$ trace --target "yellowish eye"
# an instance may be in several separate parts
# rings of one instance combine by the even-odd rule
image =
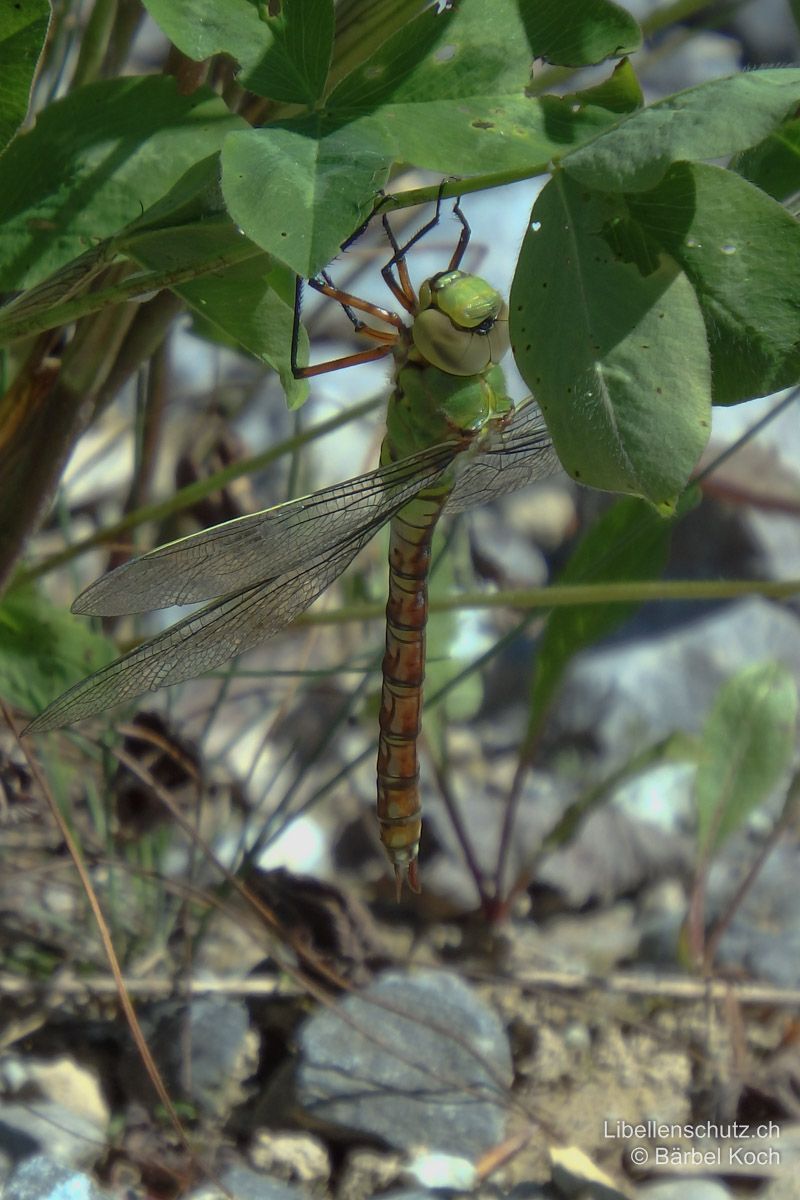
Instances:
[[[459,328],[448,315],[436,308],[428,308],[419,313],[414,322],[412,334],[416,348],[427,361],[444,372],[458,376],[468,376],[482,373],[492,365],[498,363],[509,348],[508,319],[507,308],[504,304],[497,319],[484,321],[484,330]]]
[[[500,361],[509,348],[508,309],[500,294],[484,280],[457,270],[451,270],[432,277],[424,282],[419,289],[420,311],[413,322],[412,337],[418,352],[432,365],[449,374],[465,377],[482,373]]]

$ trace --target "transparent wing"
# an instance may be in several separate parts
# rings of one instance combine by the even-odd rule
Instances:
[[[186,680],[213,669],[279,631],[304,610],[338,576],[383,523],[379,518],[338,547],[335,551],[295,569],[218,600],[187,617],[65,692],[34,719],[25,732],[37,733],[67,725],[99,713],[143,693]]]
[[[278,576],[324,554],[334,554],[365,526],[375,529],[422,488],[435,482],[450,464],[460,447],[452,444],[429,448],[415,455],[296,500],[234,520],[154,549],[102,576],[79,595],[71,607],[77,614],[120,615],[197,602],[236,591]]]
[[[68,690],[32,722],[27,732],[40,732],[82,720],[143,693],[195,677],[218,666],[279,631],[303,611],[337,577],[378,529],[421,488],[436,483],[454,459],[463,464],[446,507],[454,512],[510,492],[553,472],[558,464],[536,404],[521,405],[506,425],[491,432],[479,452],[459,454],[459,444],[442,445],[304,498],[214,528],[160,548],[113,571],[81,594],[74,607],[79,612],[127,613],[175,603],[189,603],[225,591],[225,595]]]
[[[447,513],[459,512],[510,493],[557,472],[560,465],[538,405],[530,399],[517,407],[509,421],[501,428],[492,431],[474,454],[468,451],[456,459],[456,483],[444,507]]]

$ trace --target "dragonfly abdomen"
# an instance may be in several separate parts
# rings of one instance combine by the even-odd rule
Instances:
[[[417,742],[421,725],[422,691],[425,669],[425,631],[428,607],[428,581],[431,543],[435,525],[443,509],[448,491],[422,492],[392,519],[389,558],[389,586],[377,770],[377,806],[381,840],[394,867],[399,891],[405,878],[414,892],[418,890],[416,863],[421,830],[421,810]]]

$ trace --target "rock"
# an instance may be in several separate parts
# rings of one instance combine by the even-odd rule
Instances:
[[[689,814],[694,768],[681,763],[662,765],[630,781],[580,823],[562,847],[551,850],[536,866],[535,882],[553,890],[568,906],[580,908],[590,902],[609,902],[636,889],[644,883],[687,870],[693,859],[693,837],[679,826],[678,816]],[[579,795],[540,771],[533,771],[524,781],[505,864],[505,881],[522,877],[539,857],[543,842]],[[465,826],[472,832],[473,857],[482,871],[491,878],[496,868],[498,844],[509,784],[495,771],[483,781],[477,771],[470,776],[476,785],[458,794],[459,809]],[[448,898],[454,907],[467,908],[474,905],[475,891],[471,876],[465,870],[460,845],[439,796],[426,797],[425,816],[442,853],[424,861],[423,889]]]
[[[45,1152],[68,1168],[90,1167],[105,1151],[109,1111],[96,1074],[65,1055],[49,1060],[13,1054],[4,1056],[0,1073],[0,1088],[8,1099],[0,1102],[0,1153],[5,1154],[12,1164],[36,1154]]]
[[[254,1168],[276,1179],[304,1185],[315,1192],[324,1192],[330,1178],[331,1166],[328,1152],[323,1143],[309,1133],[277,1132],[267,1129],[255,1130],[250,1144],[249,1157]]]
[[[44,1155],[38,1155],[28,1159],[18,1167],[7,1181],[3,1195],[4,1200],[110,1200],[109,1194],[100,1190],[88,1176],[63,1165]]]
[[[20,1163],[45,1151],[62,1164],[65,1171],[93,1165],[106,1152],[106,1137],[105,1128],[53,1101],[31,1100],[24,1103],[0,1104],[0,1151],[14,1163]]]
[[[405,1189],[384,1194],[383,1200],[432,1200],[432,1192],[422,1188],[417,1189]],[[445,1197],[450,1197],[453,1193],[449,1189],[442,1192]]]
[[[547,856],[536,871],[535,882],[554,888],[572,907],[581,907],[591,901],[608,903],[620,896],[631,893],[646,883],[684,870],[691,861],[691,847],[688,839],[666,834],[653,823],[633,819],[612,804],[598,809],[585,820],[567,845]]]
[[[469,756],[458,758],[455,750],[451,759],[469,780],[469,787],[458,787],[458,806],[462,821],[471,836],[472,847],[478,867],[491,877],[497,866],[497,847],[510,780],[502,774],[491,751],[486,751],[481,729],[470,740]],[[471,911],[476,903],[475,884],[465,868],[462,848],[442,798],[433,789],[425,792],[423,835],[438,852],[431,850],[421,858],[423,894],[447,898],[453,912]],[[506,868],[507,879],[516,878],[525,868],[540,845],[543,838],[563,812],[565,802],[555,779],[537,771],[526,778],[524,795],[517,815]]]
[[[771,1181],[764,1190],[759,1191],[757,1200],[797,1200],[797,1182],[796,1177],[787,1174],[782,1177]]]
[[[509,1200],[560,1200],[556,1192],[549,1186],[544,1186],[531,1182],[525,1182],[515,1185],[508,1194]]]
[[[580,655],[569,668],[564,686],[551,716],[551,725],[559,737],[573,739],[589,736],[610,765],[619,765],[648,744],[679,730],[693,732],[701,728],[720,684],[743,666],[773,658],[784,663],[800,682],[800,623],[794,613],[760,598],[749,598],[721,606],[662,635],[608,642],[595,651]]]
[[[105,1129],[110,1118],[110,1113],[101,1089],[98,1075],[64,1055],[53,1060],[41,1060],[18,1058],[19,1067],[17,1089],[24,1087],[28,1096],[33,1088],[37,1096],[62,1106],[69,1111],[90,1121],[101,1130]]]
[[[340,1173],[336,1194],[338,1200],[369,1200],[373,1197],[388,1194],[388,1189],[393,1185],[399,1183],[403,1175],[404,1157],[395,1152],[378,1151],[364,1147],[354,1147],[347,1155]]]
[[[491,579],[506,587],[537,587],[546,584],[548,576],[547,564],[541,551],[519,532],[509,527],[504,518],[504,513],[491,507],[485,507],[475,511],[470,517],[470,537],[473,556],[483,577]]]
[[[777,1175],[769,1179],[758,1193],[758,1200],[797,1200],[798,1190],[798,1179],[800,1175],[800,1124],[787,1122],[781,1126],[780,1136],[767,1143],[778,1151],[780,1162]]]
[[[669,964],[673,967],[676,960],[682,927],[686,916],[687,904],[685,886],[676,880],[664,880],[648,890],[643,899],[640,922],[641,938],[638,950],[638,958],[641,963]]]
[[[581,1200],[588,1195],[594,1200],[629,1200],[628,1195],[579,1148],[575,1146],[561,1147],[552,1146],[549,1151],[553,1173],[553,1182],[559,1193],[569,1200]]]
[[[734,967],[757,979],[771,982],[780,987],[793,988],[800,986],[800,896],[797,885],[800,868],[800,854],[795,844],[781,844],[767,858],[748,892],[737,908],[719,944],[716,961],[729,967]],[[712,868],[709,909],[712,916],[728,901],[757,853],[757,848],[751,844],[735,870],[726,869],[727,863],[721,864],[719,873],[725,876],[720,887]]]
[[[758,437],[744,445],[715,471],[707,484],[709,492],[738,502],[735,509],[727,505],[723,511],[736,521],[750,549],[743,556],[722,566],[720,575],[745,574],[752,578],[794,579],[800,571],[800,540],[797,535],[796,511],[800,497],[800,434],[795,400],[759,431]],[[713,462],[719,453],[744,435],[756,422],[775,410],[777,403],[789,396],[789,392],[726,408],[715,408],[712,437],[700,466]],[[700,542],[697,546],[697,553],[715,549]],[[768,25],[760,11],[758,19],[765,29]],[[771,0],[762,0],[761,8]]]
[[[243,1082],[255,1071],[257,1064],[257,1035],[250,1028],[249,1010],[243,1002],[222,997],[210,996],[193,999],[189,1007],[171,1001],[155,1005],[143,1016],[142,1025],[154,1058],[158,1064],[168,1089],[173,1096],[193,1103],[204,1116],[221,1116],[244,1099]],[[123,1081],[133,1095],[150,1094],[150,1085],[137,1054],[133,1050],[126,1063]]]
[[[614,807],[634,820],[647,823],[659,837],[670,836],[694,830],[695,820],[694,788],[696,765],[690,762],[678,762],[666,761],[646,770],[625,782],[614,792],[612,802]]]
[[[417,1155],[407,1166],[406,1173],[424,1188],[439,1190],[443,1189],[468,1192],[474,1189],[479,1180],[475,1166],[467,1159],[454,1155],[422,1153]]]
[[[460,979],[445,973],[426,971],[411,975],[387,972],[363,992],[346,997],[337,1008],[315,1014],[300,1033],[300,1060],[296,1076],[297,1100],[309,1118],[340,1130],[371,1135],[398,1149],[425,1149],[462,1155],[472,1160],[502,1139],[507,1107],[506,1090],[513,1076],[508,1042],[498,1017]]]
[[[653,1182],[642,1185],[637,1189],[636,1200],[731,1200],[732,1193],[728,1189],[718,1182],[690,1176],[683,1176],[679,1178]]]
[[[780,513],[764,512],[751,508],[744,513],[745,526],[758,548],[758,560],[756,568],[762,578],[782,579],[797,578],[800,573],[800,542],[797,531],[797,516]]]
[[[310,1194],[299,1188],[294,1187],[263,1174],[242,1166],[233,1166],[220,1173],[220,1181],[235,1200],[307,1200]],[[186,1200],[228,1200],[227,1196],[214,1184],[205,1184],[187,1195]]]
[[[612,906],[586,911],[553,915],[534,927],[508,926],[505,943],[507,958],[523,971],[528,971],[531,960],[546,963],[554,969],[561,968],[568,971],[579,971],[603,975],[617,968],[622,961],[629,961],[636,955],[640,937],[636,909],[631,903],[622,901]],[[575,1025],[575,1042],[579,1043],[582,1035],[577,1030],[586,1026],[579,1023]]]

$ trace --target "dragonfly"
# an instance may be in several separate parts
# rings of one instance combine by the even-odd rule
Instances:
[[[398,899],[404,883],[419,892],[418,859],[421,824],[418,743],[421,723],[431,542],[438,519],[507,494],[556,471],[558,463],[539,408],[531,398],[516,407],[509,398],[500,362],[509,347],[507,304],[487,281],[460,270],[472,232],[456,198],[453,208],[461,232],[447,267],[413,288],[407,262],[408,251],[440,220],[441,188],[434,217],[401,246],[385,213],[381,220],[392,253],[381,274],[403,315],[339,289],[325,270],[307,283],[340,304],[358,334],[373,342],[368,348],[308,367],[297,363],[302,281],[297,282],[292,358],[294,374],[302,378],[391,356],[395,363],[395,382],[389,403],[378,469],[308,495],[182,538],[128,561],[91,584],[72,604],[73,613],[114,616],[206,601],[211,602],[67,690],[29,724],[26,733],[38,733],[78,722],[145,693],[194,678],[217,667],[282,630],[303,612],[345,569],[382,526],[390,522],[389,583],[377,767],[377,818],[382,842],[395,875]]]

